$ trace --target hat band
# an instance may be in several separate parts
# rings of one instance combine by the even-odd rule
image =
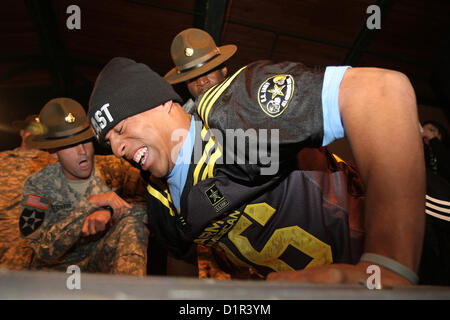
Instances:
[[[217,53],[208,59],[191,67],[180,69],[177,66],[177,73],[179,74],[187,72],[198,68],[208,63],[220,55],[220,52],[217,52]],[[202,58],[204,58],[203,56]]]
[[[75,133],[63,136],[53,137],[46,137],[46,140],[54,140],[63,139],[75,136],[80,134],[90,129],[90,128],[89,124],[88,126],[80,131],[79,131]]]

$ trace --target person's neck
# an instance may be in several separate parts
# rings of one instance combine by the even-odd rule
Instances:
[[[171,155],[173,155],[173,160],[171,156],[170,162],[171,170],[172,170],[179,156],[181,150],[185,142],[189,132],[192,119],[192,115],[186,113],[186,115],[179,121],[177,126],[171,130],[171,137],[169,137],[171,144],[171,151],[172,149]]]

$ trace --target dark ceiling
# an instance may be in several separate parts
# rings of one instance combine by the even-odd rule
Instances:
[[[0,115],[2,119],[0,149],[15,147],[18,143],[17,137],[7,133],[4,125],[36,112],[50,99],[59,96],[76,98],[86,106],[93,83],[100,70],[113,56],[124,56],[145,63],[162,75],[172,68],[169,50],[173,37],[185,28],[196,27],[204,29],[214,36],[218,44],[235,43],[240,49],[227,65],[231,71],[254,60],[264,59],[300,61],[310,66],[341,65],[381,67],[399,70],[408,75],[416,91],[419,104],[436,106],[449,109],[449,67],[450,0],[259,0],[170,0],[166,1],[124,0],[93,1],[83,0],[3,0],[0,15],[0,41],[2,48],[0,55]],[[81,29],[69,30],[65,23],[72,13],[65,12],[70,5],[78,5],[81,11]],[[381,10],[381,29],[369,30],[365,21],[372,15],[365,10],[375,3]],[[184,97],[188,97],[184,86],[179,85],[175,88]]]

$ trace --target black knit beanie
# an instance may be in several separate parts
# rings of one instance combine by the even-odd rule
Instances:
[[[116,57],[111,60],[103,69],[98,76],[89,102],[88,116],[95,131],[99,143],[104,144],[105,135],[122,120],[129,117],[156,107],[170,100],[182,103],[181,98],[167,81],[145,65],[126,58]]]

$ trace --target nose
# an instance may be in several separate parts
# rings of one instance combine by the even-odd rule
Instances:
[[[111,148],[115,156],[119,157],[123,157],[125,156],[125,152],[126,146],[125,142],[120,139],[118,137],[114,139],[110,139]]]
[[[202,86],[208,83],[209,81],[208,77],[205,75],[206,76],[202,76],[198,78],[196,82],[197,82],[197,85]]]
[[[80,143],[78,146],[78,153],[82,155],[86,154],[87,153],[86,148],[84,143]]]

